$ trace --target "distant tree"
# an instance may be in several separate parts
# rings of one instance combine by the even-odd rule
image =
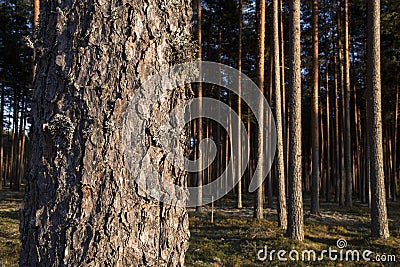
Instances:
[[[32,4],[28,1],[19,0],[15,1],[2,1],[0,7],[0,82],[1,90],[0,147],[0,179],[5,186],[6,182],[6,178],[10,183],[10,188],[14,190],[19,190],[21,179],[23,175],[23,169],[24,159],[23,150],[25,139],[24,123],[28,114],[25,109],[29,107],[30,100],[32,79],[32,58],[33,44],[31,36],[32,10]],[[6,128],[11,129],[12,146],[7,152],[4,146],[3,131]],[[12,117],[11,125],[5,127],[5,123],[7,116],[4,112],[10,112]]]

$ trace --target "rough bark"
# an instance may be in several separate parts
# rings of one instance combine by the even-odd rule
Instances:
[[[382,143],[381,86],[380,49],[380,1],[368,0],[368,44],[367,54],[368,84],[368,106],[367,110],[368,114],[369,144],[369,152],[371,180],[371,232],[374,237],[388,238],[389,236],[384,178]]]
[[[288,205],[288,224],[287,235],[291,238],[302,241],[304,238],[303,213],[302,184],[302,168],[301,131],[301,71],[300,66],[301,62],[300,57],[300,0],[291,0],[289,3],[290,16],[289,17],[289,71],[289,120],[289,167],[288,174],[289,178]]]
[[[146,177],[147,169],[137,168],[134,173],[128,170],[128,163],[122,153],[122,131],[124,116],[131,95],[142,91],[139,87],[154,73],[171,65],[193,59],[190,37],[191,2],[183,0],[166,1],[151,0],[147,1],[42,1],[37,52],[38,60],[32,116],[34,120],[31,129],[33,143],[32,166],[27,177],[27,185],[21,224],[22,253],[20,259],[21,266],[183,266],[189,235],[186,209],[167,205],[151,199],[137,187],[134,178],[139,175]],[[147,119],[145,136],[148,146],[147,156],[156,160],[165,158],[165,153],[157,145],[156,130],[162,113],[167,113],[187,98],[187,89],[183,88],[168,91],[162,88],[157,92],[167,96],[158,102],[148,103],[154,108],[140,110]],[[181,184],[185,183],[186,175],[167,161],[159,160],[157,167],[161,178]],[[153,100],[153,91],[142,96]],[[133,162],[140,162],[144,159],[140,154]],[[142,134],[138,129],[132,129],[133,133]]]

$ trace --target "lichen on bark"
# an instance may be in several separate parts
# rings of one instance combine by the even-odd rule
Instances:
[[[41,1],[41,15],[38,33],[38,59],[32,115],[34,119],[31,129],[34,145],[31,166],[27,179],[27,187],[21,225],[21,237],[22,241],[21,266],[183,266],[189,237],[187,213],[185,209],[159,203],[140,193],[134,183],[134,174],[128,170],[121,148],[123,118],[130,98],[151,75],[174,64],[192,60],[190,35],[191,3],[185,0],[163,1],[159,0],[119,1],[89,0],[83,1]],[[156,104],[156,109],[168,111],[188,98],[190,90],[186,87],[180,87],[165,93],[165,101]],[[161,177],[179,184],[185,184],[186,174],[167,161],[159,161],[158,169]],[[164,150],[153,149],[148,151],[154,159],[159,154],[163,157]],[[150,133],[155,132],[156,123],[146,122]],[[138,165],[138,173],[146,174]],[[176,36],[184,37],[177,44]]]

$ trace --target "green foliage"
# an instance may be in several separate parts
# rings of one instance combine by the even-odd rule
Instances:
[[[13,88],[17,87],[21,88],[25,88],[29,87],[31,83],[32,59],[32,47],[28,47],[32,45],[31,36],[31,2],[24,0],[3,1],[0,2],[0,56],[0,81],[4,87],[5,86]]]

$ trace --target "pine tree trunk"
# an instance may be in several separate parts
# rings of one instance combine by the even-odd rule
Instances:
[[[337,9],[337,16],[338,48],[338,68],[339,72],[338,79],[338,86],[340,94],[340,107],[339,130],[339,147],[340,151],[339,158],[339,176],[340,180],[339,187],[339,205],[344,207],[345,203],[345,186],[346,181],[345,177],[346,173],[345,168],[345,151],[344,138],[345,140],[344,127],[345,120],[344,103],[344,75],[343,52],[343,46],[342,37],[343,33],[342,24],[342,0],[338,0]]]
[[[22,104],[22,111],[20,121],[20,129],[19,152],[18,173],[19,177],[19,181],[22,181],[24,177],[25,173],[25,146],[26,136],[25,132],[26,128],[26,124],[27,104],[27,98],[26,91],[24,91],[23,99]]]
[[[386,203],[383,163],[382,140],[381,95],[380,41],[380,1],[368,0],[368,47],[367,51],[368,57],[367,65],[368,71],[368,105],[367,109],[368,115],[369,143],[368,141],[370,153],[369,156],[370,162],[371,184],[371,232],[374,237],[388,238],[389,234]]]
[[[197,0],[197,31],[198,53],[198,60],[202,60],[202,17],[201,0]],[[197,173],[197,184],[198,188],[197,203],[203,203],[203,193],[202,189],[203,183],[204,170],[202,170]],[[197,119],[198,128],[198,144],[203,138],[203,121],[201,116]],[[200,99],[199,106],[199,115],[202,109],[202,101],[201,99],[203,95],[203,90],[201,81],[198,84],[198,98]],[[196,207],[196,211],[200,213],[204,210],[201,204]],[[200,154],[200,150],[198,150],[199,154],[199,165],[202,166],[202,162],[203,158]],[[202,70],[201,65],[199,65],[199,71],[201,74]]]
[[[329,79],[329,68],[328,59],[326,59],[326,71],[325,75],[326,97],[326,117],[327,115],[326,123],[327,133],[326,137],[327,141],[327,164],[326,189],[326,202],[331,202],[331,172],[332,168],[331,155],[331,144],[330,123],[330,100]]]
[[[13,154],[11,162],[11,181],[12,179],[11,189],[14,191],[19,191],[20,183],[18,173],[18,167],[17,169],[18,164],[19,148],[18,150],[19,140],[19,120],[18,116],[19,112],[19,90],[15,89],[14,90],[14,100],[13,119],[14,131],[13,129],[12,150],[12,154]]]
[[[341,175],[340,163],[341,159],[340,154],[340,144],[339,123],[339,117],[338,90],[338,81],[337,60],[335,55],[334,57],[334,99],[335,121],[335,153],[336,157],[335,164],[335,202],[339,203],[340,195],[340,180],[339,176]]]
[[[274,182],[275,178],[276,168],[272,167],[270,172],[268,173],[267,182],[267,188],[266,188],[268,195],[268,208],[273,209],[273,201],[274,187],[275,189]],[[268,101],[272,106],[273,100],[273,85],[272,81],[273,71],[273,62],[272,53],[271,53],[269,65],[270,65],[269,72],[269,88]],[[266,114],[267,125],[271,125],[272,121],[272,112],[269,112],[267,116]],[[271,157],[267,158],[268,162],[268,165],[272,165],[271,161]],[[271,130],[269,127],[267,134],[267,136],[271,136]],[[269,142],[265,145],[267,145],[267,152],[269,148]]]
[[[319,140],[319,128],[318,105],[318,100],[319,86],[318,82],[319,76],[318,47],[318,0],[312,0],[312,32],[313,56],[312,77],[313,81],[312,96],[311,126],[312,132],[312,191],[311,214],[319,214],[319,181],[320,177],[319,168],[320,149]]]
[[[324,124],[322,108],[322,102],[319,108],[319,124],[321,141],[320,144],[320,153],[321,157],[319,161],[319,166],[320,180],[318,184],[318,187],[320,187],[320,191],[319,196],[322,195],[322,197],[325,193],[326,183],[326,172],[327,168],[325,166],[325,157],[326,157],[325,153],[326,145],[325,141]]]
[[[243,26],[242,17],[243,7],[242,0],[239,0],[239,30],[238,43],[239,41],[238,48],[238,70],[239,74],[238,81],[238,90],[239,94],[238,101],[238,129],[237,136],[241,138],[238,139],[238,147],[240,148],[242,147],[241,128],[242,106],[241,97],[240,97],[242,90],[242,79],[241,75],[242,69],[242,30]],[[242,177],[239,177],[237,188],[237,206],[239,209],[243,207],[242,200]],[[242,157],[242,152],[237,155],[238,161],[238,176],[242,173],[241,165],[243,156]]]
[[[345,142],[344,159],[345,157],[346,187],[346,196],[345,203],[347,207],[352,207],[352,176],[351,165],[352,167],[351,158],[352,153],[351,146],[351,132],[350,123],[351,119],[350,114],[350,67],[349,44],[349,27],[348,0],[344,0],[344,86],[341,87],[344,89],[345,109],[345,125],[344,123]]]
[[[98,4],[60,1],[43,2],[41,6],[41,17],[38,37],[42,45],[38,50],[38,60],[31,128],[33,145],[31,168],[27,177],[27,186],[21,223],[22,250],[20,260],[22,266],[183,266],[189,235],[186,209],[169,205],[150,199],[134,182],[136,175],[128,170],[128,163],[122,152],[122,130],[125,112],[132,94],[145,93],[140,87],[152,74],[173,64],[193,59],[190,37],[191,3],[184,0],[168,3],[158,0],[150,0],[145,3],[120,1],[102,1]],[[149,103],[154,108],[140,110],[144,118],[151,118],[146,130],[132,129],[132,134],[143,134],[144,142],[153,138],[154,142],[149,142],[148,157],[156,159],[160,157],[165,158],[166,154],[155,147],[158,141],[154,134],[161,119],[159,113],[168,112],[187,98],[185,88],[177,88],[170,92],[161,87],[160,92],[166,97],[158,102]],[[157,161],[161,179],[167,179],[179,184],[185,183],[186,175],[167,161]],[[136,169],[141,176],[146,177],[147,169]],[[137,155],[132,162],[142,162],[142,155]],[[151,92],[148,99],[153,97]]]
[[[284,44],[283,17],[283,11],[282,0],[278,0],[279,6],[279,21],[280,55],[281,67],[280,65],[281,75],[281,89],[282,95],[281,93],[282,111],[282,126],[283,124],[282,131],[283,138],[284,156],[284,166],[285,174],[284,172],[285,179],[286,193],[288,189],[288,174],[288,135],[287,137],[288,131],[287,115],[286,110],[287,110],[286,99],[285,76],[285,61]]]
[[[290,14],[289,21],[289,48],[289,88],[290,92],[289,99],[289,136],[290,140],[289,153],[289,167],[288,174],[289,178],[288,214],[288,224],[287,235],[291,238],[302,241],[304,238],[303,213],[302,184],[302,165],[301,129],[301,71],[300,66],[301,62],[300,57],[300,0],[290,0],[289,5]]]
[[[33,24],[32,22],[33,28],[33,36],[35,40],[37,38],[37,34],[36,34],[38,27],[40,11],[40,0],[33,0]],[[32,78],[33,83],[36,73],[36,49],[33,49],[33,61]]]
[[[280,71],[279,36],[278,14],[279,10],[278,4],[278,0],[273,0],[273,72],[273,86],[275,110],[275,118],[277,141],[277,149],[275,161],[277,173],[278,195],[278,222],[279,226],[283,229],[287,229],[287,219],[285,183],[285,164],[284,153],[283,124],[281,108],[282,108],[281,101],[281,84]]]
[[[257,8],[256,6],[257,14],[257,80],[259,88],[262,94],[264,94],[264,74],[265,42],[265,0],[257,0]],[[263,219],[263,184],[261,184],[263,171],[258,173],[261,174],[254,178],[257,179],[257,184],[260,185],[256,190],[254,208],[254,217],[258,219]],[[264,131],[265,115],[263,104],[263,100],[260,99],[259,103],[261,114],[260,113],[259,131],[257,143],[258,153],[258,161],[264,161],[263,154],[264,156],[263,150],[264,148],[265,136],[263,136]]]
[[[393,201],[396,201],[397,187],[397,183],[396,181],[398,173],[397,170],[397,142],[398,122],[398,110],[399,104],[398,106],[399,94],[399,88],[397,83],[396,86],[396,101],[395,105],[394,126],[394,132],[392,140],[393,141],[392,145],[393,149],[392,154],[393,152],[393,164],[392,185],[392,191]]]

